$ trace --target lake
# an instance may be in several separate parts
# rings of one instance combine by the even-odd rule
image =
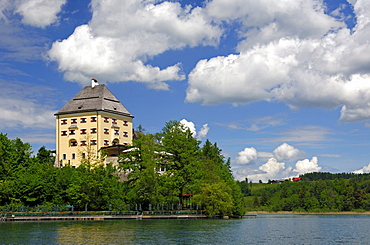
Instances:
[[[230,244],[370,244],[370,215],[260,215],[255,218],[234,219],[226,220],[130,220],[104,221],[54,221],[32,222],[0,222],[0,244],[221,244],[225,245]]]

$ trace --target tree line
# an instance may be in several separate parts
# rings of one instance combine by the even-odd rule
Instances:
[[[137,136],[128,152],[119,156],[118,165],[110,163],[105,166],[103,158],[97,159],[85,158],[77,168],[66,166],[62,168],[53,167],[54,159],[50,157],[50,152],[42,146],[34,156],[29,143],[23,143],[19,138],[12,140],[5,134],[0,133],[0,206],[23,206],[57,205],[61,206],[72,205],[77,210],[84,210],[87,204],[89,210],[106,210],[112,207],[116,208],[128,205],[139,205],[144,209],[161,204],[176,204],[181,208],[194,208],[195,203],[210,216],[221,215],[242,215],[245,211],[244,197],[239,184],[234,180],[230,166],[230,159],[225,159],[216,143],[206,140],[203,144],[195,138],[189,129],[178,121],[167,122],[161,132],[154,134],[145,133],[140,126]],[[127,177],[127,181],[118,181],[122,173]]]
[[[352,178],[322,179],[311,181],[304,181],[295,183],[291,182],[284,182],[280,184],[274,184],[264,188],[254,191],[250,200],[248,209],[255,210],[280,211],[299,211],[322,212],[358,211],[370,211],[370,180],[367,175],[354,175]],[[326,173],[321,176],[328,176]]]

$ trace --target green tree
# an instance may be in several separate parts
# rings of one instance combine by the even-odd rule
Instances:
[[[199,178],[201,177],[199,156],[200,150],[199,146],[200,142],[195,138],[189,128],[177,121],[168,121],[166,124],[161,133],[157,136],[161,141],[164,152],[169,153],[168,158],[168,165],[167,172],[168,172],[165,185],[172,193],[172,195],[176,195],[179,201],[179,203],[182,207],[183,201],[183,194],[187,192],[192,192],[199,182]]]

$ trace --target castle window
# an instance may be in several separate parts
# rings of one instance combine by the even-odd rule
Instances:
[[[126,132],[123,132],[123,137],[128,137],[128,132],[124,131]]]
[[[87,122],[86,118],[81,118],[80,121],[82,123],[86,123]]]
[[[67,132],[68,131],[65,130],[61,131],[61,136],[67,136]]]
[[[87,129],[81,129],[80,133],[83,135],[87,133],[86,130]]]
[[[78,119],[75,118],[71,119],[71,124],[77,124],[77,120]]]
[[[86,146],[86,140],[82,140],[80,144],[82,146]]]
[[[76,159],[76,154],[74,153],[72,153],[72,159]]]
[[[123,125],[126,126],[128,126],[128,121],[123,121]]]
[[[104,117],[104,121],[105,123],[109,123],[109,118],[108,117]]]
[[[69,130],[69,135],[75,135],[75,131],[76,130],[73,129]]]
[[[70,146],[73,147],[77,146],[77,141],[75,140],[71,140],[70,142]]]
[[[91,140],[91,145],[97,145],[97,141],[95,140]]]
[[[109,134],[109,129],[108,128],[104,128],[104,134]]]
[[[61,125],[66,125],[67,123],[67,119],[61,119]]]
[[[90,118],[91,120],[91,122],[97,122],[97,118],[94,116]]]
[[[109,140],[104,140],[104,145],[107,146],[109,145]]]
[[[91,128],[91,134],[96,134],[97,133],[97,129],[95,128]]]

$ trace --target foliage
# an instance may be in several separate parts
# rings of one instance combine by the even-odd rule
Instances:
[[[208,139],[201,147],[201,142],[195,138],[187,127],[176,121],[169,121],[159,134],[146,134],[141,126],[131,148],[124,154],[119,157],[119,165],[114,167],[111,163],[104,167],[104,152],[97,154],[88,146],[84,157],[78,167],[66,166],[60,169],[53,166],[54,160],[49,151],[43,145],[33,157],[30,145],[18,139],[10,140],[6,134],[0,134],[0,206],[60,206],[73,205],[76,210],[106,210],[112,207],[118,208],[126,204],[140,204],[142,208],[146,209],[157,204],[165,204],[169,206],[176,203],[181,207],[186,208],[195,207],[194,202],[198,202],[209,216],[222,215],[242,215],[245,211],[245,185],[235,181],[230,166],[230,159],[225,159],[216,143],[212,144]],[[122,174],[126,175],[128,181],[118,181]],[[194,196],[192,200],[183,201],[185,197]]]

